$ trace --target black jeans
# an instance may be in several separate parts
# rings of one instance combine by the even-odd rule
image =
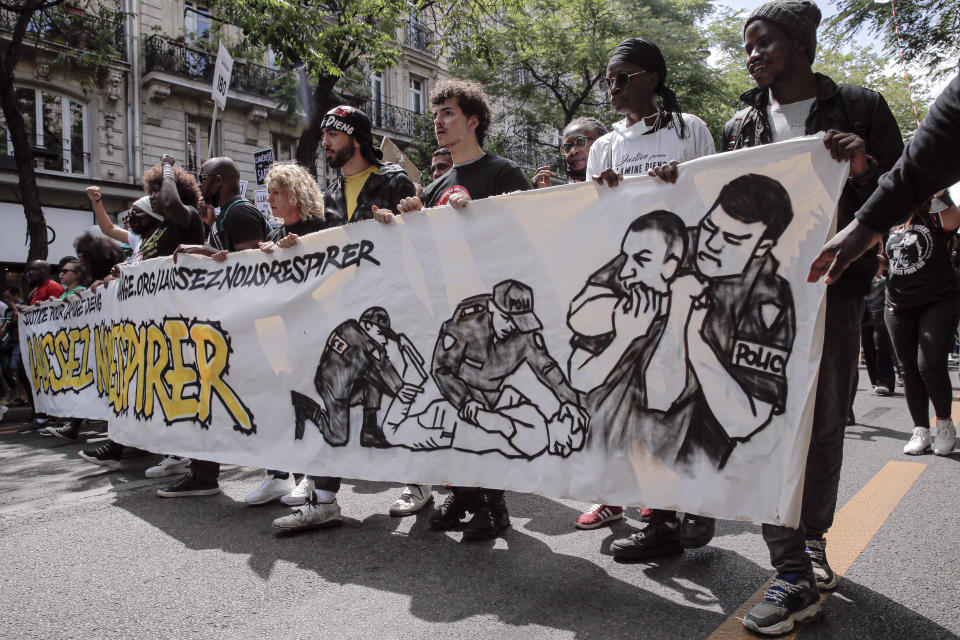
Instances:
[[[960,316],[960,295],[953,295],[936,302],[916,308],[886,307],[884,316],[900,363],[907,403],[914,426],[929,426],[929,405],[931,401],[938,418],[951,418],[952,389],[947,366],[948,355]]]
[[[812,581],[812,567],[805,550],[805,539],[822,537],[833,523],[843,454],[844,436],[854,377],[857,373],[860,347],[860,333],[864,304],[863,298],[837,298],[827,299],[823,347],[816,393],[811,439],[807,457],[802,500],[800,525],[797,529],[767,524],[762,525],[763,536],[771,556],[771,562],[779,573],[798,573]]]
[[[884,386],[893,392],[896,383],[893,348],[887,328],[884,324],[873,326],[864,325],[862,329],[862,346],[868,373],[872,386]]]
[[[330,491],[334,493],[338,492],[340,488],[342,479],[339,477],[334,477],[307,475],[308,478],[314,481],[315,486],[315,490],[323,490]]]

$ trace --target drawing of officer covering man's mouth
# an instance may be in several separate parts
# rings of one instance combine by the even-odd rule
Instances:
[[[458,305],[451,319],[443,324],[434,352],[431,373],[443,397],[432,402],[420,414],[410,415],[411,403],[398,395],[387,409],[383,427],[385,438],[393,444],[414,449],[450,448],[476,453],[496,452],[508,457],[534,458],[544,452],[564,456],[582,447],[589,418],[557,363],[548,352],[541,334],[542,325],[533,311],[533,291],[526,284],[513,280],[505,280],[494,287],[492,293],[467,298]],[[548,419],[541,408],[504,380],[526,364],[538,379],[559,401],[559,409]]]
[[[789,195],[780,183],[768,176],[747,173],[726,184],[697,227],[695,242],[680,273],[670,284],[669,304],[643,340],[632,343],[601,385],[590,392],[587,403],[594,424],[606,432],[591,435],[591,444],[613,449],[636,442],[668,464],[689,468],[697,458],[704,458],[717,469],[722,468],[736,443],[745,441],[785,410],[787,391],[786,366],[795,337],[795,314],[790,284],[778,274],[779,264],[770,251],[794,217]]]

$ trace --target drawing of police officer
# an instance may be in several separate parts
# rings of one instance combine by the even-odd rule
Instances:
[[[389,314],[381,307],[371,307],[364,311],[358,320],[349,319],[335,328],[329,336],[316,371],[315,386],[323,401],[323,408],[310,398],[295,391],[291,391],[296,419],[295,439],[302,439],[307,419],[317,425],[326,442],[332,446],[344,446],[349,440],[349,410],[351,406],[363,405],[363,417],[360,438],[361,446],[382,448],[392,446],[384,438],[378,419],[382,395],[399,396],[410,402],[422,391],[422,386],[406,383],[390,359],[386,348],[389,341],[395,341],[406,365],[422,369],[423,358],[405,335],[396,333],[391,329]]]
[[[565,456],[582,447],[588,418],[559,366],[548,352],[541,334],[542,325],[533,312],[533,293],[529,286],[515,280],[505,280],[494,287],[492,293],[467,298],[458,305],[451,319],[444,323],[434,351],[432,373],[443,398],[435,401],[421,414],[409,415],[410,405],[398,396],[385,415],[385,435],[390,442],[415,449],[453,448],[477,453],[498,452],[509,457],[536,457],[545,451]],[[526,363],[540,382],[550,390],[560,403],[558,411],[548,419],[538,407],[505,380]]]

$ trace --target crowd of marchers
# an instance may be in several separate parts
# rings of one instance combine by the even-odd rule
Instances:
[[[853,423],[852,404],[861,357],[866,363],[874,393],[888,396],[902,383],[913,426],[903,453],[949,455],[956,446],[947,358],[956,345],[960,306],[960,286],[955,261],[960,213],[944,188],[960,179],[960,163],[947,147],[960,137],[960,76],[951,82],[905,149],[896,121],[882,95],[868,87],[840,84],[814,70],[821,10],[808,0],[773,0],[752,11],[743,28],[745,66],[756,83],[731,110],[718,150],[704,120],[681,110],[661,48],[639,37],[625,40],[612,51],[601,86],[620,119],[608,126],[595,118],[576,118],[562,131],[562,148],[569,182],[595,181],[598,189],[615,189],[626,177],[644,174],[675,183],[685,161],[712,154],[772,143],[820,132],[833,160],[850,164],[837,212],[837,233],[812,263],[809,280],[828,276],[825,328],[798,528],[763,524],[762,531],[776,574],[765,594],[742,620],[748,630],[773,636],[820,615],[820,591],[833,589],[839,580],[828,563],[825,536],[834,521],[846,426]],[[388,226],[398,215],[444,205],[462,212],[472,201],[549,184],[557,175],[550,167],[538,168],[531,181],[517,163],[483,150],[492,114],[482,87],[467,80],[439,82],[429,97],[438,147],[433,154],[429,186],[417,186],[400,166],[383,160],[364,112],[344,104],[324,115],[322,146],[328,165],[341,173],[323,192],[308,171],[294,162],[275,162],[266,177],[271,220],[241,195],[240,174],[230,157],[209,158],[194,176],[167,154],[143,175],[144,194],[115,225],[104,209],[97,185],[86,188],[101,235],[85,234],[75,241],[77,256],[64,258],[55,269],[42,260],[27,264],[28,296],[13,288],[4,291],[0,391],[9,402],[33,402],[17,335],[17,312],[26,305],[73,295],[87,287],[108,287],[128,263],[188,253],[229,261],[229,253],[253,248],[268,253],[295,247],[303,235],[371,218]],[[272,522],[278,532],[335,526],[343,521],[337,500],[342,478],[301,474],[299,469],[270,469],[244,502],[257,505],[279,500],[294,510]],[[709,544],[716,524],[710,517],[642,508],[643,528],[611,544],[612,554],[623,559],[649,560]],[[428,518],[433,531],[461,530],[466,541],[500,536],[511,523],[503,489],[447,486]],[[169,455],[146,470],[147,477],[172,479],[156,493],[161,499],[219,494],[219,463]],[[358,380],[347,380],[346,403],[364,406],[360,437],[364,446],[377,446],[385,437],[375,421],[379,398]],[[36,414],[31,429],[75,443],[93,423],[74,417]],[[85,461],[118,470],[127,459],[148,453],[108,440],[78,453]],[[399,517],[414,515],[433,503],[433,486],[407,484],[389,510]],[[576,519],[578,529],[595,529],[623,517],[621,505],[593,504]],[[374,307],[360,316],[358,326],[371,337],[390,335],[390,318]],[[460,419],[471,421],[479,401],[471,400],[458,407]],[[724,218],[740,225],[762,224],[731,209]],[[508,326],[516,310],[502,309],[499,314]],[[727,243],[720,228],[710,242]]]

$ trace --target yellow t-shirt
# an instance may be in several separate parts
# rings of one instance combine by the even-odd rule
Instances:
[[[344,196],[347,209],[347,220],[350,222],[357,208],[357,201],[360,191],[370,175],[374,173],[379,173],[379,166],[373,165],[366,170],[351,176],[345,176]]]

